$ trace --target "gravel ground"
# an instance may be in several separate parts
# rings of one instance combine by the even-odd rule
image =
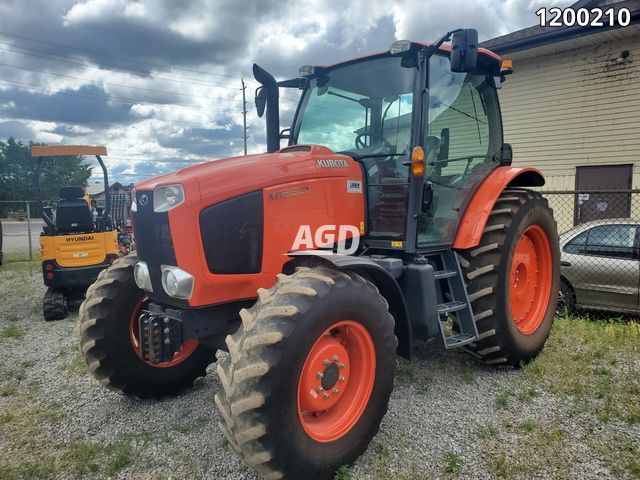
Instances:
[[[565,320],[558,321],[549,346],[535,364],[520,371],[479,367],[458,352],[445,352],[429,344],[418,348],[413,362],[400,361],[395,390],[386,416],[367,452],[354,466],[339,471],[338,479],[431,478],[640,478],[640,350],[640,331],[635,324],[613,325],[612,335],[623,335],[626,341],[603,343],[589,324],[577,323],[585,331],[574,339],[566,339],[576,329]],[[45,323],[41,315],[41,299],[44,292],[38,264],[0,268],[0,478],[177,478],[252,479],[257,477],[232,454],[218,428],[213,396],[220,386],[213,368],[182,396],[159,401],[141,401],[123,397],[103,389],[88,373],[76,345],[75,327],[76,313],[63,322]]]

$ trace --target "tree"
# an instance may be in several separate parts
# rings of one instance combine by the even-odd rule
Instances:
[[[0,140],[0,200],[37,200],[37,193],[34,182],[36,159],[31,158],[30,150],[33,143],[24,144],[23,142],[11,137],[5,142]],[[58,199],[58,189],[62,186],[76,185],[86,187],[92,168],[84,161],[82,156],[57,156],[42,158],[42,163],[40,175],[40,183],[43,200],[52,202]]]

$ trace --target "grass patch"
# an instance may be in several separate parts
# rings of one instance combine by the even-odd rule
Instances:
[[[497,435],[497,428],[491,425],[487,425],[487,426],[480,427],[477,432],[477,435],[479,439],[485,440],[493,438]]]
[[[541,389],[551,394],[568,398],[573,404],[574,414],[585,413],[595,416],[603,423],[615,418],[635,424],[640,418],[640,373],[633,365],[640,355],[640,324],[632,322],[599,322],[583,319],[560,318],[556,320],[552,334],[542,355],[523,369],[522,383],[516,396],[526,398],[530,396],[529,392]]]
[[[23,333],[17,325],[13,324],[12,324],[7,327],[6,327],[1,331],[0,332],[0,337],[7,338],[13,338],[18,339],[22,337]]]
[[[82,353],[76,350],[73,354],[71,358],[63,364],[60,368],[63,373],[68,377],[73,378],[81,377],[89,374],[87,364],[84,357]]]
[[[459,454],[454,452],[447,452],[445,455],[445,473],[458,473],[462,466],[462,460]]]
[[[172,430],[182,433],[188,433],[197,432],[201,431],[204,427],[209,421],[209,419],[201,416],[192,421],[177,423]]]
[[[509,382],[495,399],[498,420],[496,433],[484,427],[478,431],[478,437],[484,440],[481,447],[484,452],[490,476],[507,479],[539,477],[550,478],[575,478],[581,461],[584,455],[608,469],[610,475],[618,477],[640,478],[640,452],[634,437],[634,425],[640,422],[640,373],[637,366],[640,356],[640,324],[632,322],[599,321],[566,317],[556,319],[551,335],[542,353]],[[572,416],[579,417],[584,430],[578,429],[570,439],[562,425]],[[540,397],[554,406],[553,415],[546,415],[538,410]],[[575,444],[581,445],[584,450],[576,458]],[[626,422],[630,426],[626,428],[620,422]],[[528,407],[535,402],[536,408]]]
[[[410,386],[423,393],[428,390],[430,382],[430,377],[414,363],[405,360],[401,360],[396,370],[395,376],[395,380],[396,385]]]
[[[525,432],[533,432],[536,427],[536,423],[530,420],[526,420],[520,424],[520,429]]]
[[[511,389],[507,389],[502,392],[498,395],[494,401],[496,408],[501,409],[505,409],[509,406],[509,402],[511,398],[516,396],[515,392]]]
[[[13,387],[9,386],[0,386],[0,397],[7,397],[13,395],[16,391],[17,390]]]
[[[350,466],[346,465],[342,465],[336,472],[334,478],[334,480],[353,480],[353,477],[351,473]]]

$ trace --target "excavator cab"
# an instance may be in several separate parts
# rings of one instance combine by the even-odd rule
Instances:
[[[69,304],[81,301],[84,297],[86,288],[95,281],[99,272],[113,263],[118,257],[117,233],[108,214],[110,210],[110,199],[107,169],[101,157],[107,155],[106,147],[76,146],[54,146],[50,147],[34,146],[30,155],[37,159],[35,177],[39,208],[42,213],[44,224],[40,239],[44,283],[48,287],[43,300],[43,314],[46,321],[62,319],[67,316]],[[40,174],[44,157],[64,155],[94,155],[103,171],[105,194],[105,211],[100,215],[82,186],[60,186],[55,209],[49,206],[45,207],[40,187]]]

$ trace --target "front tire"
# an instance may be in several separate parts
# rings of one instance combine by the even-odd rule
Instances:
[[[397,341],[394,332],[394,321],[388,311],[388,305],[374,285],[354,273],[327,268],[303,268],[288,276],[279,274],[277,283],[270,290],[260,290],[258,302],[250,309],[241,311],[242,323],[237,332],[227,337],[229,357],[217,368],[223,388],[215,398],[221,417],[220,427],[234,450],[251,466],[266,478],[330,478],[336,469],[352,462],[365,451],[386,412],[393,385]]]
[[[136,254],[131,254],[126,257],[118,259],[108,268],[100,272],[97,281],[89,287],[79,312],[80,347],[91,372],[98,381],[113,391],[141,398],[160,397],[176,394],[183,390],[192,386],[195,379],[206,374],[206,367],[215,360],[215,352],[199,344],[185,342],[172,361],[153,365],[143,361],[137,351],[133,325],[146,301],[144,291],[138,288],[133,278],[133,268],[137,261]]]
[[[479,245],[472,249],[458,252],[466,278],[469,297],[472,303],[480,340],[467,346],[466,351],[484,363],[498,365],[502,364],[518,366],[535,358],[542,349],[550,332],[556,309],[560,278],[560,256],[558,235],[552,211],[540,193],[522,189],[506,189],[499,197],[490,215]]]

